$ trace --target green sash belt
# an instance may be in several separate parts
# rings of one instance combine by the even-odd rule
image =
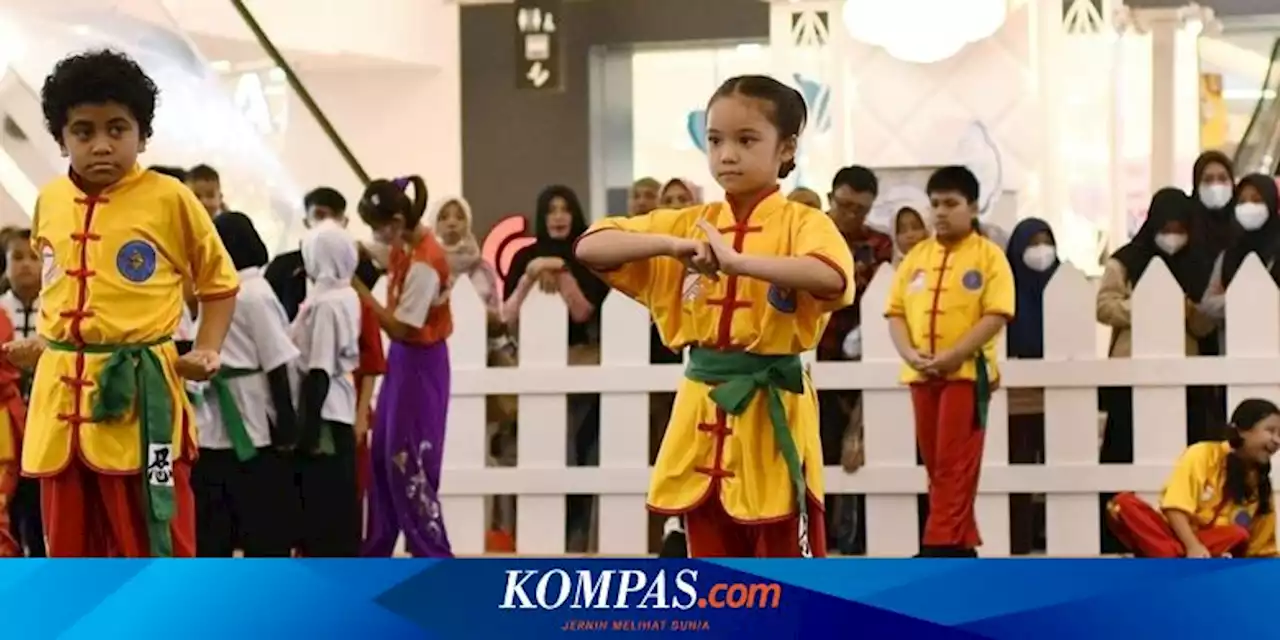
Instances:
[[[49,340],[47,346],[55,351],[110,354],[99,376],[91,413],[93,422],[110,422],[125,417],[131,408],[137,407],[141,437],[142,457],[147,462],[143,479],[150,550],[153,557],[172,557],[170,523],[176,510],[174,492],[172,436],[174,412],[163,363],[150,348],[169,342],[172,338],[166,337],[149,343],[135,344],[90,344],[79,347],[72,343]]]
[[[991,382],[984,352],[980,349],[977,354],[975,365],[975,408],[977,425],[981,429],[985,429],[987,422],[988,412],[991,394]]]
[[[228,381],[261,373],[261,369],[245,369],[222,367],[209,381],[215,394],[222,420],[238,460],[245,462],[257,456],[257,450],[250,437],[241,412],[231,392]]]
[[[799,395],[804,392],[804,368],[798,355],[767,356],[745,352],[724,352],[701,348],[692,348],[685,375],[690,380],[717,386],[708,393],[713,402],[728,414],[737,416],[745,412],[758,391],[764,391],[774,439],[785,462],[796,500],[799,525],[799,541],[802,557],[813,557],[808,538],[808,518],[805,480],[798,448],[789,428],[781,394],[782,390]]]

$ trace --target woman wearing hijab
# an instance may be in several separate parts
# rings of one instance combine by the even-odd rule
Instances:
[[[659,207],[666,209],[680,209],[696,205],[701,203],[701,191],[692,181],[682,178],[671,178],[662,188],[659,195]]]
[[[932,235],[932,207],[927,194],[921,189],[910,186],[901,186],[888,190],[876,207],[887,207],[887,232],[893,237],[893,264],[897,265],[903,256],[911,250],[916,244]]]
[[[1225,319],[1225,294],[1232,280],[1247,257],[1255,253],[1276,281],[1280,285],[1280,237],[1280,209],[1275,179],[1262,174],[1252,174],[1242,178],[1234,193],[1235,204],[1233,211],[1237,232],[1237,241],[1219,254],[1214,266],[1207,292],[1200,303],[1201,311],[1215,319],[1220,329]]]
[[[545,292],[559,294],[565,302],[569,315],[569,365],[599,365],[599,309],[610,288],[575,258],[572,245],[586,230],[588,225],[577,195],[569,187],[554,185],[544,189],[538,196],[535,217],[535,242],[517,252],[513,258],[506,284],[504,318],[513,328],[518,319],[519,308],[532,287],[537,286]],[[593,394],[569,396],[569,464],[593,465],[598,454],[599,420],[599,395]],[[571,495],[567,506],[569,525],[569,552],[583,552],[592,546],[589,538],[592,497]]]
[[[1006,253],[1014,277],[1017,314],[1006,328],[1008,358],[1041,359],[1044,354],[1044,292],[1060,264],[1056,249],[1056,240],[1049,224],[1040,218],[1028,218],[1018,223],[1011,234]],[[1044,453],[1044,397],[1042,389],[1016,388],[1008,391],[1010,442],[1010,462],[1018,464],[1042,464]],[[1043,548],[1045,523],[1033,506],[1033,496],[1024,494],[1011,497],[1012,536],[1010,549],[1014,555],[1024,555]]]
[[[298,487],[302,504],[301,553],[310,557],[353,557],[360,554],[361,531],[356,472],[356,446],[354,428],[356,413],[356,393],[352,376],[359,363],[361,322],[361,302],[351,282],[357,268],[358,254],[356,243],[337,222],[324,221],[313,227],[303,242],[301,253],[310,286],[291,330],[293,341],[301,353],[298,367],[303,378],[299,395],[300,433],[297,449]]]
[[[468,277],[488,312],[491,322],[500,323],[502,296],[496,271],[483,257],[480,246],[472,229],[473,219],[469,202],[460,196],[451,196],[438,201],[430,211],[428,221],[446,254],[451,276],[456,280],[463,277]]]
[[[1134,287],[1153,260],[1164,261],[1186,297],[1186,355],[1199,355],[1199,339],[1210,334],[1215,326],[1213,319],[1200,312],[1196,305],[1207,289],[1212,266],[1210,257],[1189,239],[1198,205],[1178,188],[1164,188],[1153,196],[1146,220],[1130,242],[1116,251],[1106,263],[1097,296],[1096,317],[1099,322],[1112,328],[1108,357],[1128,358],[1132,351],[1131,298]],[[1099,389],[1100,405],[1107,414],[1100,460],[1105,463],[1132,463],[1133,456],[1132,390],[1126,387]],[[1209,410],[1193,389],[1188,389],[1188,439],[1194,441],[1206,430],[1203,421]],[[1104,553],[1123,552],[1123,547],[1104,526]],[[1110,496],[1103,495],[1102,508]]]
[[[215,218],[214,225],[237,270],[241,283],[231,324],[221,350],[222,369],[207,383],[192,383],[198,431],[200,454],[191,475],[196,507],[197,555],[201,557],[231,557],[238,547],[249,557],[290,557],[294,541],[293,518],[295,503],[293,468],[284,452],[296,445],[297,435],[288,366],[299,354],[288,334],[288,321],[283,308],[262,272],[268,261],[267,250],[250,219],[241,213],[227,212]]]
[[[1194,217],[1190,229],[1192,242],[1202,245],[1202,250],[1212,256],[1218,255],[1232,245],[1239,236],[1240,230],[1233,218],[1234,170],[1232,160],[1220,151],[1206,151],[1199,156],[1193,166],[1193,185]]]

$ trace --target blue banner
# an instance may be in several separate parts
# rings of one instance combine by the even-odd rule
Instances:
[[[569,560],[155,560],[17,560],[0,563],[0,637],[33,640],[57,637],[95,639],[161,637],[248,640],[258,638],[350,638],[527,639],[582,634],[627,634],[738,639],[845,638],[1081,638],[1198,637],[1273,637],[1276,625],[1268,609],[1280,574],[1280,563],[1244,560],[825,560],[627,561]]]

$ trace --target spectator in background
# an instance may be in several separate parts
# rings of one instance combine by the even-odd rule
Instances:
[[[899,185],[890,189],[878,199],[876,207],[882,212],[877,218],[886,219],[883,228],[892,235],[893,247],[893,262],[895,266],[915,245],[932,236],[932,207],[928,196],[923,189],[909,185]]]
[[[1186,334],[1185,355],[1199,355],[1199,338],[1210,334],[1215,326],[1213,319],[1200,312],[1196,304],[1206,291],[1212,270],[1211,258],[1188,239],[1198,206],[1181,189],[1163,188],[1152,197],[1146,220],[1130,242],[1116,251],[1106,263],[1097,294],[1096,317],[1098,322],[1111,327],[1109,358],[1128,358],[1132,349],[1132,319],[1130,302],[1134,288],[1152,261],[1159,260],[1165,263],[1185,295]],[[1131,463],[1133,459],[1133,406],[1132,389],[1128,387],[1113,387],[1099,389],[1099,405],[1106,415],[1100,458],[1102,463]],[[1202,420],[1206,412],[1196,405],[1193,389],[1188,388],[1188,442],[1199,442],[1206,430]],[[1103,527],[1103,553],[1118,553],[1124,549],[1108,528]],[[1103,493],[1101,507],[1105,516],[1106,503],[1113,497]]]
[[[1200,245],[1203,251],[1212,256],[1218,255],[1234,244],[1241,231],[1233,218],[1234,170],[1232,160],[1220,151],[1206,151],[1199,156],[1193,166],[1193,185],[1194,212],[1189,231],[1191,242]]]
[[[681,178],[671,178],[662,188],[659,195],[659,207],[666,209],[681,209],[702,203],[700,190],[691,181]]]
[[[644,177],[635,181],[631,187],[629,194],[628,211],[628,216],[643,215],[657,208],[661,186],[657,180],[651,177]]]
[[[1234,193],[1234,214],[1239,231],[1237,240],[1217,257],[1206,293],[1200,302],[1199,310],[1216,320],[1221,336],[1225,317],[1226,291],[1245,259],[1251,254],[1256,254],[1276,282],[1280,283],[1280,210],[1275,179],[1261,174],[1252,174],[1242,178]]]
[[[265,276],[280,300],[290,320],[296,318],[300,303],[307,297],[308,285],[301,252],[297,250],[278,254],[267,267]],[[345,228],[348,224],[346,199],[336,190],[329,187],[319,187],[306,194],[304,201],[305,216],[304,224],[308,229],[325,220],[333,220]],[[362,252],[356,274],[366,287],[373,289],[382,272],[370,256]]]
[[[468,278],[485,306],[491,323],[495,325],[501,325],[501,312],[502,292],[499,288],[496,270],[482,257],[480,246],[472,228],[472,216],[469,203],[461,196],[451,196],[440,200],[434,205],[428,215],[427,224],[431,227],[445,252],[449,265],[451,278],[455,281],[462,276]]]
[[[39,297],[42,284],[41,259],[32,246],[30,228],[7,228],[0,232],[0,244],[5,250],[5,279],[9,288],[0,298],[0,309],[6,312],[13,326],[15,340],[35,337],[40,304]],[[46,556],[43,532],[39,478],[20,477],[17,482],[17,489],[8,509],[13,536],[29,558]],[[19,381],[19,390],[23,405],[29,403],[33,374],[33,370],[21,369]]]
[[[877,177],[867,168],[855,165],[841,169],[834,177],[829,200],[832,206],[829,214],[854,256],[857,292],[853,304],[833,313],[818,346],[817,355],[819,360],[848,360],[860,358],[860,353],[845,353],[845,343],[855,342],[860,325],[860,307],[862,295],[879,266],[892,259],[892,240],[886,235],[867,227],[866,220],[878,193]],[[849,434],[861,432],[859,404],[862,395],[856,390],[819,390],[820,433],[825,464],[840,464]],[[857,553],[856,498],[829,494],[828,500],[827,537],[832,546],[847,554]]]
[[[788,200],[806,205],[819,210],[823,209],[821,197],[817,192],[805,187],[798,187],[791,192],[788,196]]]
[[[573,252],[574,242],[587,230],[587,220],[576,193],[561,184],[544,188],[538,196],[535,217],[535,242],[519,250],[513,258],[505,285],[504,318],[514,331],[519,319],[519,310],[525,298],[535,286],[547,293],[557,294],[565,301],[570,318],[568,336],[570,365],[598,365],[600,361],[600,308],[609,290],[608,286],[578,261]],[[576,394],[569,396],[569,449],[567,459],[571,466],[593,466],[598,464],[599,412],[599,394]],[[569,496],[567,504],[569,552],[583,552],[595,547],[591,538],[592,503],[594,499],[588,496]]]
[[[1006,254],[1014,278],[1016,315],[1007,328],[1007,354],[1009,358],[1039,359],[1044,357],[1044,294],[1047,286],[1060,264],[1053,232],[1047,222],[1038,218],[1029,218],[1021,221],[1013,230]],[[1009,434],[1009,461],[1014,464],[1035,464],[1044,462],[1044,391],[1037,388],[1013,388],[1008,390]],[[1025,555],[1044,548],[1045,523],[1040,511],[1034,508],[1035,497],[1029,494],[1011,495],[1011,552],[1015,555]]]
[[[196,195],[199,200],[211,216],[216,216],[224,211],[225,207],[220,180],[220,174],[209,165],[202,164],[194,167],[186,174],[186,184]]]
[[[154,165],[149,168],[151,171],[172,177],[184,183],[187,181],[187,173],[185,169],[178,167],[159,165]]]

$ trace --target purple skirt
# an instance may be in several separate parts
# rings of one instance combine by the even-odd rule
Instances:
[[[390,557],[400,532],[405,535],[407,550],[415,557],[449,558],[453,556],[444,524],[438,497],[450,387],[450,367],[447,345],[442,342],[427,347],[393,341],[389,349],[387,369],[378,397],[371,446],[372,480],[369,496],[369,526],[363,554],[372,557]]]

